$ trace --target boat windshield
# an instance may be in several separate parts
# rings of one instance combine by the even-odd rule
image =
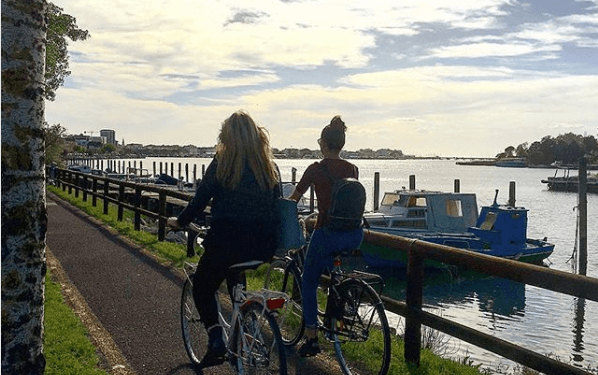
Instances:
[[[397,202],[399,198],[399,194],[391,193],[385,193],[385,194],[381,203],[381,205],[390,206],[391,206],[396,202]]]
[[[427,207],[427,200],[425,196],[411,195],[403,195],[396,193],[385,193],[384,197],[380,205],[387,206],[414,207]]]

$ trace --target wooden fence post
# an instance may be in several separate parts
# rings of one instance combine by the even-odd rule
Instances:
[[[421,321],[418,315],[422,308],[423,293],[424,259],[419,254],[415,248],[416,240],[413,240],[408,251],[407,278],[406,296],[407,312],[405,319],[405,352],[404,354],[406,362],[419,366],[420,362],[421,340]]]
[[[92,193],[93,191],[92,198],[92,206],[95,207],[97,206],[97,178],[93,177],[92,180]]]
[[[136,231],[140,231],[141,227],[141,214],[138,209],[139,209],[141,200],[141,187],[137,186],[135,189],[134,205],[135,209],[134,220],[134,227]]]
[[[165,215],[166,217],[166,194],[162,189],[159,193],[159,215],[158,224],[159,222],[158,229],[158,240],[160,241],[164,241],[165,237],[166,221]]]
[[[124,199],[125,187],[123,184],[119,184],[118,207],[117,219],[118,221],[122,221],[123,220],[124,206],[123,207]]]
[[[77,173],[75,176],[74,186],[75,184],[75,198],[78,198],[79,196],[79,176]]]
[[[87,176],[84,176],[82,179],[83,188],[82,191],[83,197],[83,201],[85,202],[87,201],[87,197],[88,193],[87,194],[88,185],[88,181]]]
[[[109,185],[110,185],[108,180],[106,180],[104,181],[103,192],[103,213],[104,215],[108,215],[108,211],[109,203],[108,199],[107,199],[109,195]]]

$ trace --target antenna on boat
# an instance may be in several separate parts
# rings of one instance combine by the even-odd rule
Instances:
[[[495,195],[493,205],[494,207],[498,206],[497,199],[499,193],[499,189],[495,189]]]

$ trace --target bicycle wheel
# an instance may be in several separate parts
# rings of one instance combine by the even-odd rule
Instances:
[[[286,355],[280,332],[275,318],[262,304],[252,300],[240,307],[238,320],[234,328],[232,340],[233,346],[233,355],[231,359],[232,364],[239,374],[276,374],[287,375]]]
[[[208,340],[208,336],[204,326],[203,325],[200,320],[199,314],[196,308],[193,297],[193,284],[187,279],[184,284],[181,301],[181,326],[184,345],[188,355],[193,364],[198,365],[206,351]]]
[[[271,290],[280,291],[286,294],[290,298],[281,310],[280,308],[277,318],[277,322],[281,332],[283,343],[287,346],[294,346],[302,337],[304,330],[304,326],[302,306],[301,278],[297,269],[289,264],[283,259],[277,259],[272,262],[266,273],[265,282],[265,288]]]
[[[338,361],[344,374],[352,375],[361,370],[380,375],[386,375],[390,364],[390,331],[384,308],[379,296],[372,287],[357,280],[348,279],[342,282],[337,288],[340,303],[331,319],[331,324],[338,333],[331,335]]]

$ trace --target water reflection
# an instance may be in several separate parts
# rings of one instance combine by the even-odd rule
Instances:
[[[473,304],[486,320],[490,329],[500,329],[505,327],[499,323],[502,321],[517,319],[524,316],[525,310],[525,284],[501,278],[493,277],[473,272],[457,272],[447,269],[443,270],[426,270],[424,290],[424,305],[429,308],[466,307],[469,309]],[[383,275],[386,282],[385,294],[399,300],[405,300],[406,281],[402,275],[396,273],[392,275]]]
[[[585,317],[585,310],[586,300],[583,298],[576,298],[576,302],[574,308],[574,317],[573,332],[574,336],[573,349],[573,360],[576,362],[583,362],[584,359],[582,355],[584,351],[584,342],[583,338]]]

